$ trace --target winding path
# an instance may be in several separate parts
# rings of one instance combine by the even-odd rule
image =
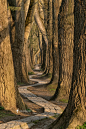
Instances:
[[[39,120],[46,118],[50,118],[49,117],[57,115],[62,113],[62,111],[60,107],[56,105],[51,103],[44,99],[40,97],[38,97],[29,91],[27,90],[28,86],[21,86],[23,87],[19,87],[19,92],[25,97],[29,100],[35,103],[36,104],[41,106],[44,107],[44,113],[39,114],[32,116],[28,117],[18,120],[14,120],[6,123],[0,124],[0,129],[29,129],[34,125],[34,121]],[[28,87],[32,86],[36,86],[40,85],[40,86],[46,83],[48,83],[48,81],[40,81],[40,79],[35,79],[31,78],[35,75],[30,75],[29,78],[30,76],[30,80],[35,81],[39,82],[38,83],[31,85]],[[36,72],[35,71],[36,75],[42,74],[43,73]],[[35,66],[37,67],[34,69],[38,70],[39,68],[39,66]]]

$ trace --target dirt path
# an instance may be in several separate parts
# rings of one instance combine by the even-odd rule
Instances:
[[[55,120],[62,112],[62,111],[61,107],[53,103],[48,101],[43,98],[38,96],[31,92],[32,91],[27,90],[28,87],[31,88],[35,87],[39,85],[41,88],[41,85],[45,84],[49,82],[49,79],[44,80],[36,79],[32,78],[36,75],[30,75],[30,79],[31,81],[35,81],[39,83],[37,83],[32,85],[27,86],[23,86],[19,87],[19,91],[22,96],[26,98],[30,101],[37,105],[38,105],[44,108],[44,113],[39,113],[35,115],[24,118],[23,119],[10,121],[6,123],[0,124],[0,129],[15,129],[13,128],[18,129],[43,129],[47,128],[47,126]],[[39,72],[40,67],[37,65],[35,68],[36,72],[35,70],[35,73],[37,76],[42,75],[42,72]],[[17,110],[17,112],[22,112],[18,110]],[[33,110],[34,114],[36,113]]]

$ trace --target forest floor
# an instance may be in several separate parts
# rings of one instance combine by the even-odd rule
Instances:
[[[32,77],[33,78],[29,80],[33,80],[37,82],[39,81],[39,86],[36,82],[35,85],[36,86],[28,86],[27,90],[28,90],[32,93],[38,97],[40,97],[46,100],[51,103],[59,106],[62,110],[63,111],[67,105],[67,103],[66,98],[62,99],[64,98],[60,98],[60,100],[56,99],[58,100],[51,101],[49,100],[52,95],[54,94],[56,87],[56,85],[52,84],[46,87],[44,86],[50,81],[50,77],[46,77],[41,75],[40,73],[39,75],[37,74],[42,72],[39,69],[37,72],[36,68],[34,71],[36,75],[32,76],[34,75],[31,75],[30,78]],[[0,124],[5,123],[12,120],[18,120],[22,118],[24,118],[28,116],[35,116],[33,115],[44,113],[44,107],[41,106],[27,99],[28,98],[22,95],[20,96],[22,96],[24,101],[27,106],[27,109],[30,109],[28,113],[27,112],[25,113],[15,114],[9,111],[1,110],[0,111]],[[53,116],[48,118],[45,118],[41,120],[36,120],[34,123],[36,124],[34,125],[29,129],[42,129],[42,128],[44,129],[45,127],[46,126],[53,122],[58,116],[59,115],[55,115],[53,118]],[[45,83],[45,84],[44,83],[42,85],[42,82],[46,82]],[[21,87],[22,87],[22,85],[18,86]]]

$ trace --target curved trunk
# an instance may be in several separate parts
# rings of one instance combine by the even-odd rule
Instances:
[[[55,129],[59,128],[66,129],[75,129],[77,125],[81,125],[85,122],[86,122],[86,95],[85,77],[86,69],[85,64],[86,66],[85,62],[86,52],[85,54],[86,44],[86,38],[85,33],[86,35],[85,28],[86,23],[85,16],[86,12],[85,11],[85,0],[83,0],[80,2],[79,0],[75,0],[75,4],[74,2],[75,7],[74,14],[75,12],[74,22],[75,26],[74,35],[75,35],[74,40],[74,44],[73,67],[73,75],[71,88],[70,93],[68,104],[66,108],[62,114],[55,122],[50,125],[51,126],[46,128],[49,129]]]
[[[67,2],[64,0],[62,2],[62,4],[60,9],[59,22],[59,78],[58,85],[56,91],[54,95],[51,99],[53,99],[66,96],[68,99],[69,95],[71,86],[72,77],[73,67],[73,46],[74,30],[74,22],[73,18],[74,20],[73,10],[74,4],[73,0]]]
[[[9,30],[8,18],[7,9],[7,0],[3,0],[3,2],[0,2],[0,8],[1,6],[0,14],[1,18],[0,16],[0,25],[1,23],[0,32],[0,105],[4,107],[7,110],[11,110],[15,112],[16,112],[17,107],[18,108],[23,109],[25,109],[25,106],[22,100],[18,91],[18,88],[16,82],[14,70],[12,54],[10,39]]]

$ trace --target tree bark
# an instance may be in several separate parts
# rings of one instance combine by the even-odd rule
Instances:
[[[53,38],[52,43],[52,47],[53,45],[52,49],[53,53],[52,52],[53,58],[53,69],[52,78],[50,83],[53,83],[58,84],[59,74],[59,55],[58,40],[58,17],[59,11],[62,1],[63,0],[61,0],[57,2],[57,0],[55,0],[53,3],[53,36],[52,40]]]
[[[59,73],[58,77],[59,75],[58,85],[56,91],[54,95],[51,99],[53,99],[66,96],[68,99],[69,95],[71,86],[72,77],[73,67],[73,47],[74,31],[74,19],[73,21],[74,17],[73,10],[74,4],[73,0],[69,1],[65,1],[63,0],[62,3],[60,10],[59,21],[59,69],[58,67],[59,71]]]
[[[75,6],[74,11],[74,27],[75,25],[74,32],[74,44],[73,67],[73,74],[71,87],[69,99],[68,104],[66,108],[60,117],[48,127],[46,128],[49,129],[60,129],[58,128],[67,129],[76,129],[74,128],[78,125],[82,125],[85,121],[86,123],[86,96],[85,79],[86,68],[85,65],[86,65],[85,62],[86,52],[85,54],[86,44],[86,38],[85,33],[86,35],[85,28],[86,22],[85,17],[86,13],[85,11],[85,7],[86,1],[84,0],[83,0],[80,2],[79,0],[75,0],[74,3]]]
[[[24,0],[24,7],[25,17],[25,21],[28,13],[28,12],[30,4],[30,1],[32,0]]]
[[[24,109],[25,109],[25,106],[22,100],[18,91],[18,88],[16,82],[14,69],[13,62],[11,46],[10,40],[9,27],[8,19],[7,6],[7,0],[2,0],[4,1],[0,1],[0,8],[1,6],[0,15],[0,26],[1,24],[0,29],[0,102],[1,106],[2,106],[7,110],[12,110],[16,111],[17,108]]]

